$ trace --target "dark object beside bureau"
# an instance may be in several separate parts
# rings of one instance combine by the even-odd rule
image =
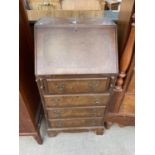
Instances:
[[[33,40],[32,35],[26,14],[23,2],[23,0],[20,0],[19,3],[19,135],[22,136],[33,136],[38,143],[42,144],[43,141],[40,134],[40,124],[43,112],[38,89],[37,90],[37,85],[35,81],[34,68],[34,55]]]
[[[36,23],[35,28],[35,70],[36,78],[44,109],[47,125],[48,136],[53,136],[60,132],[71,132],[94,131],[98,134],[103,134],[104,128],[104,116],[108,102],[109,104],[111,94],[118,72],[117,44],[116,25],[112,22],[101,18],[99,19],[71,19],[49,18],[45,18]]]

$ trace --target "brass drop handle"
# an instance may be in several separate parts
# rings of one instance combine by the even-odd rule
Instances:
[[[53,113],[56,118],[60,118],[61,116],[61,115],[60,111],[56,110],[53,110]]]
[[[57,86],[57,89],[62,93],[64,91],[64,87],[65,87],[63,83],[59,83]]]
[[[43,79],[40,79],[40,89],[43,90],[44,88],[44,86]]]
[[[98,98],[96,98],[95,101],[96,104],[100,104],[100,99]]]
[[[60,98],[55,98],[54,101],[55,103],[59,103],[60,102]]]
[[[40,89],[44,89],[44,88],[43,84],[41,87],[40,85]]]

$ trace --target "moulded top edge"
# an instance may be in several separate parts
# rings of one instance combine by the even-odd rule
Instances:
[[[97,17],[93,18],[69,18],[53,17],[45,17],[47,18],[43,18],[36,22],[35,27],[44,27],[61,26],[67,25],[70,26],[78,26],[82,25],[85,26],[83,25],[92,26],[116,26],[116,24],[111,20],[107,18],[100,17],[96,18]]]

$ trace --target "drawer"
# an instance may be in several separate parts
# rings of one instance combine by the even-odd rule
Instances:
[[[68,107],[85,106],[99,106],[106,105],[108,103],[110,94],[108,93],[104,94],[86,94],[70,95],[44,95],[45,106],[48,107]]]
[[[98,126],[103,126],[104,124],[103,118],[101,117],[97,117],[99,118],[77,118],[71,119],[73,118],[69,119],[65,119],[53,120],[49,120],[49,127],[52,128],[57,128],[72,127],[83,127]]]
[[[102,93],[108,90],[109,86],[109,78],[83,78],[79,79],[47,79],[45,80],[45,84],[46,92],[52,94],[69,94],[86,93]]]
[[[47,109],[48,118],[50,119],[55,118],[70,118],[85,117],[102,117],[104,116],[105,108],[106,107],[101,106],[103,107],[88,107],[82,108],[84,107],[68,108],[59,108],[51,109]]]

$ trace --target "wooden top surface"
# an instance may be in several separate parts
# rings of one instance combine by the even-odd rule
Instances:
[[[118,65],[117,46],[116,25],[106,20],[100,19],[95,21],[93,20],[76,21],[72,20],[72,21],[67,20],[61,21],[39,21],[35,26],[35,75],[49,75],[82,74],[101,74],[118,73]]]

